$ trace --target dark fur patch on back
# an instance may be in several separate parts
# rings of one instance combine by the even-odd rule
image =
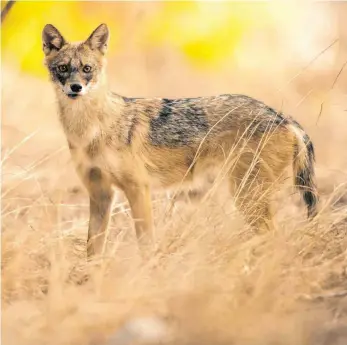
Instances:
[[[202,138],[208,131],[208,121],[203,107],[199,103],[200,98],[187,98],[183,99],[162,99],[162,106],[157,116],[150,120],[150,124],[149,137],[152,144],[156,146],[178,147],[191,144]]]

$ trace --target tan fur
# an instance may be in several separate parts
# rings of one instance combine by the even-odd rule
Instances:
[[[122,190],[129,201],[137,235],[144,248],[152,242],[153,221],[151,199],[151,190],[178,187],[191,184],[196,178],[216,171],[219,176],[228,180],[237,205],[244,215],[247,222],[259,229],[273,229],[270,201],[277,184],[281,182],[286,168],[292,165],[297,145],[299,149],[294,168],[298,171],[305,166],[307,150],[302,138],[302,131],[284,119],[284,124],[277,122],[283,118],[272,114],[273,110],[250,98],[226,95],[198,100],[182,100],[178,107],[174,101],[166,101],[167,108],[163,99],[127,99],[108,91],[104,69],[108,32],[102,25],[95,31],[99,35],[96,39],[93,35],[85,42],[73,45],[66,42],[53,26],[45,27],[43,37],[47,64],[50,68],[58,99],[60,118],[76,169],[90,195],[90,218],[88,236],[88,256],[101,253],[112,207],[114,187]],[[89,62],[97,72],[88,83],[84,81],[82,72],[73,73],[73,81],[77,78],[88,91],[85,95],[70,99],[55,76],[54,63],[59,59],[68,62],[81,59],[83,64]],[[180,122],[163,122],[173,116],[180,120],[189,107],[191,128],[175,131]],[[50,41],[61,43],[59,47],[50,46]],[[190,138],[181,135],[186,130],[188,137],[193,131]],[[63,87],[69,83],[69,76]],[[158,126],[159,119],[164,125]]]

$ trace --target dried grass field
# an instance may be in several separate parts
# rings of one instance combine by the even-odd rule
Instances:
[[[65,139],[58,120],[53,90],[48,80],[40,79],[20,71],[13,65],[2,63],[2,158],[1,245],[2,289],[2,345],[85,345],[155,343],[165,341],[170,344],[211,345],[347,345],[347,68],[342,69],[347,57],[346,35],[347,3],[334,5],[333,13],[340,14],[337,31],[319,37],[317,45],[308,51],[308,60],[300,60],[289,47],[290,42],[271,35],[272,31],[262,33],[263,44],[245,43],[236,67],[223,69],[213,73],[197,71],[171,47],[145,50],[130,42],[108,64],[109,79],[113,90],[128,96],[157,97],[190,97],[224,93],[244,93],[262,100],[274,107],[290,114],[304,126],[314,143],[317,157],[316,170],[321,202],[318,218],[310,224],[306,219],[306,210],[301,200],[287,183],[277,197],[275,204],[277,229],[274,233],[255,234],[246,226],[222,184],[212,191],[203,202],[179,201],[170,209],[170,196],[165,193],[154,195],[157,246],[148,262],[143,262],[137,252],[136,241],[128,206],[121,195],[115,205],[109,231],[107,252],[103,261],[86,263],[85,257],[88,214],[88,197],[74,171]],[[297,30],[292,33],[297,41],[301,35]],[[82,281],[87,272],[91,279]],[[330,23],[337,23],[334,16]]]

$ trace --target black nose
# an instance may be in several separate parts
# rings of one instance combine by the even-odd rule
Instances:
[[[82,90],[82,86],[79,84],[71,84],[70,87],[72,91],[77,93],[81,91]]]

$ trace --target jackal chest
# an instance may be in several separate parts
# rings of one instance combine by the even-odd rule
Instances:
[[[86,128],[82,128],[84,129],[66,127],[64,126],[66,128],[64,128],[67,140],[70,148],[87,149],[89,146],[97,141],[100,141],[102,134],[100,129],[99,126],[89,126]]]

